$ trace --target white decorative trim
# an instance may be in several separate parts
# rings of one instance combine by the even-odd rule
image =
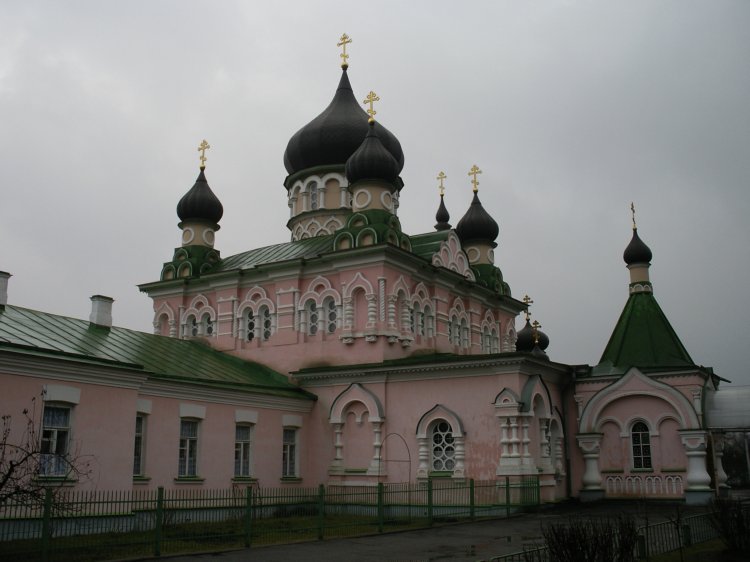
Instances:
[[[380,197],[380,201],[383,207],[388,210],[393,211],[393,197],[389,191],[382,191]]]
[[[185,403],[180,403],[179,408],[179,418],[188,418],[205,419],[206,415],[206,407],[201,405]]]
[[[79,388],[62,385],[48,384],[44,386],[44,400],[51,402],[63,402],[71,404],[80,404],[80,394],[81,392]]]
[[[194,230],[190,227],[184,227],[181,238],[182,240],[182,244],[185,245],[190,244],[194,239],[195,235]]]
[[[205,229],[202,234],[202,238],[204,243],[209,246],[213,248],[215,241],[215,234],[213,230],[209,229]]]
[[[282,426],[287,427],[302,428],[302,417],[298,415],[282,415]]]
[[[460,274],[471,281],[476,281],[476,277],[470,267],[470,260],[463,250],[459,238],[452,230],[448,235],[445,241],[442,242],[438,250],[432,257],[432,265],[445,268]]]
[[[143,399],[139,398],[136,402],[136,409],[137,413],[144,414],[152,414],[152,401],[147,399]]]
[[[353,207],[355,210],[359,210],[367,208],[371,204],[372,200],[372,195],[368,190],[364,189],[359,189],[354,193],[353,198]],[[363,193],[366,197],[364,204],[360,202],[360,197]]]
[[[258,412],[250,410],[235,410],[235,423],[246,423],[257,424],[258,420]]]

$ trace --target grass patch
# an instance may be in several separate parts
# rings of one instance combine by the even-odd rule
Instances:
[[[683,548],[683,558],[680,558],[680,551],[674,551],[649,558],[651,562],[747,562],[747,557],[741,554],[735,554],[729,551],[721,539],[715,539],[688,547]]]

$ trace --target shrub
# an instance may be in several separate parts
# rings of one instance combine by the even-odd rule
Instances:
[[[552,523],[545,526],[542,530],[546,545],[549,549],[549,560],[556,562],[634,562],[637,539],[637,529],[636,524],[632,517],[621,515],[617,517],[594,520],[582,519],[574,519],[566,523]]]
[[[750,554],[750,505],[743,504],[741,500],[730,498],[716,498],[713,503],[713,511],[711,515],[711,520],[727,547],[744,554]]]

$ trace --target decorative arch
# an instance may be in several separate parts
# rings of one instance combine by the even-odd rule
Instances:
[[[465,456],[465,431],[460,417],[454,412],[442,404],[437,404],[419,419],[416,430],[419,452],[419,463],[417,471],[417,478],[429,478],[431,470],[433,449],[430,431],[436,423],[447,422],[450,426],[450,436],[452,440],[454,466],[450,477],[457,479],[464,478],[465,474],[464,460]]]
[[[162,334],[161,323],[162,318],[166,318],[166,321],[169,328],[169,337],[176,337],[176,329],[175,314],[173,308],[166,302],[162,302],[155,310],[153,325],[155,334]]]
[[[588,433],[593,432],[599,416],[606,406],[617,400],[633,396],[649,396],[663,400],[671,406],[679,417],[679,424],[682,429],[701,429],[697,414],[689,401],[682,393],[670,386],[650,378],[643,374],[636,368],[631,368],[621,379],[602,389],[590,399],[583,409],[579,425],[579,433]]]
[[[372,427],[373,439],[373,456],[366,473],[378,475],[380,471],[381,447],[382,449],[381,433],[382,425],[385,419],[384,410],[378,397],[373,393],[358,383],[352,383],[334,399],[329,412],[329,421],[334,427],[334,458],[329,468],[329,472],[333,474],[343,474],[345,468],[343,462],[346,444],[343,439],[346,422],[345,413],[348,407],[354,403],[362,403],[368,411],[368,419]]]
[[[515,329],[514,322],[510,321],[506,325],[505,333],[502,338],[501,347],[501,351],[506,352],[511,352],[516,350],[516,346],[517,334]]]
[[[216,335],[213,325],[216,321],[217,316],[214,308],[210,306],[208,299],[202,294],[198,294],[192,300],[189,307],[185,310],[181,319],[181,324],[184,337],[195,336],[211,336]],[[209,325],[203,322],[203,319],[208,316]],[[210,331],[208,328],[210,323]]]
[[[360,289],[364,290],[365,294],[373,294],[374,292],[372,285],[362,274],[361,272],[357,272],[353,278],[344,286],[343,295],[346,298],[350,298],[356,289]]]
[[[456,233],[451,231],[448,235],[445,241],[442,242],[439,248],[432,258],[432,265],[445,268],[460,274],[471,281],[476,281],[475,275],[470,266],[469,260],[466,254],[461,247],[460,241]]]

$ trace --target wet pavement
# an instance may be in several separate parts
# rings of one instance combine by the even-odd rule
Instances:
[[[540,509],[536,512],[518,515],[505,519],[437,526],[427,529],[345,539],[337,539],[293,544],[262,547],[219,553],[170,557],[170,562],[232,562],[249,561],[282,562],[309,561],[342,562],[358,561],[417,562],[450,561],[471,562],[520,551],[524,548],[542,542],[541,528],[546,523],[565,520],[575,517],[589,517],[598,518],[627,513],[637,518],[639,526],[645,523],[645,517],[651,523],[675,518],[678,507],[683,516],[704,513],[706,507],[693,507],[672,503],[610,502],[590,504],[567,503]]]

